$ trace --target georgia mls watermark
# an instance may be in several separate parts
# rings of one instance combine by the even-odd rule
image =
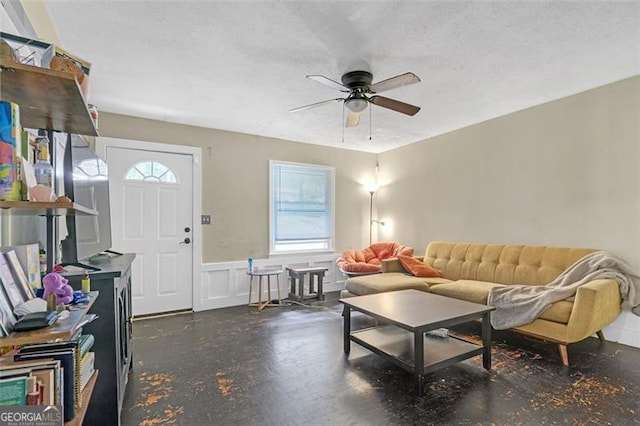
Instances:
[[[23,405],[19,406],[0,406],[0,426],[63,426],[63,420],[62,411],[57,406],[40,406]]]

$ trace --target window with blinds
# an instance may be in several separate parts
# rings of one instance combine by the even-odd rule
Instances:
[[[275,254],[291,252],[333,250],[334,230],[334,168],[326,166],[270,161],[270,253]]]

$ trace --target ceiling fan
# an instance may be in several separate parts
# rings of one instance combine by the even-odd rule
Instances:
[[[306,77],[317,82],[348,94],[345,98],[335,98],[288,110],[294,112],[317,107],[335,101],[342,101],[348,112],[346,119],[346,127],[354,127],[358,125],[360,113],[366,109],[369,103],[408,115],[413,116],[419,111],[420,107],[378,95],[367,96],[373,94],[420,82],[419,76],[409,72],[372,84],[373,76],[369,71],[350,71],[341,77],[342,84],[322,75],[307,75]]]

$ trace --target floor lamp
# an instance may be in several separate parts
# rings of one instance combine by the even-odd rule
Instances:
[[[380,225],[384,226],[384,222],[373,218],[372,213],[373,215],[373,199],[374,195],[378,188],[377,186],[371,186],[368,190],[370,194],[370,213],[369,218],[370,216],[369,231],[369,245],[373,244],[372,243],[372,232],[373,224],[376,223],[380,224]]]

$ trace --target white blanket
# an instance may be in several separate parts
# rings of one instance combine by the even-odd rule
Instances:
[[[640,279],[624,261],[603,251],[598,251],[587,255],[577,261],[553,281],[543,286],[519,285],[510,285],[502,287],[493,287],[489,293],[487,304],[497,308],[491,315],[491,324],[496,329],[505,329],[531,323],[553,303],[574,296],[580,286],[597,279],[614,279],[618,284],[623,302],[621,308],[631,308],[633,313],[640,316]]]

